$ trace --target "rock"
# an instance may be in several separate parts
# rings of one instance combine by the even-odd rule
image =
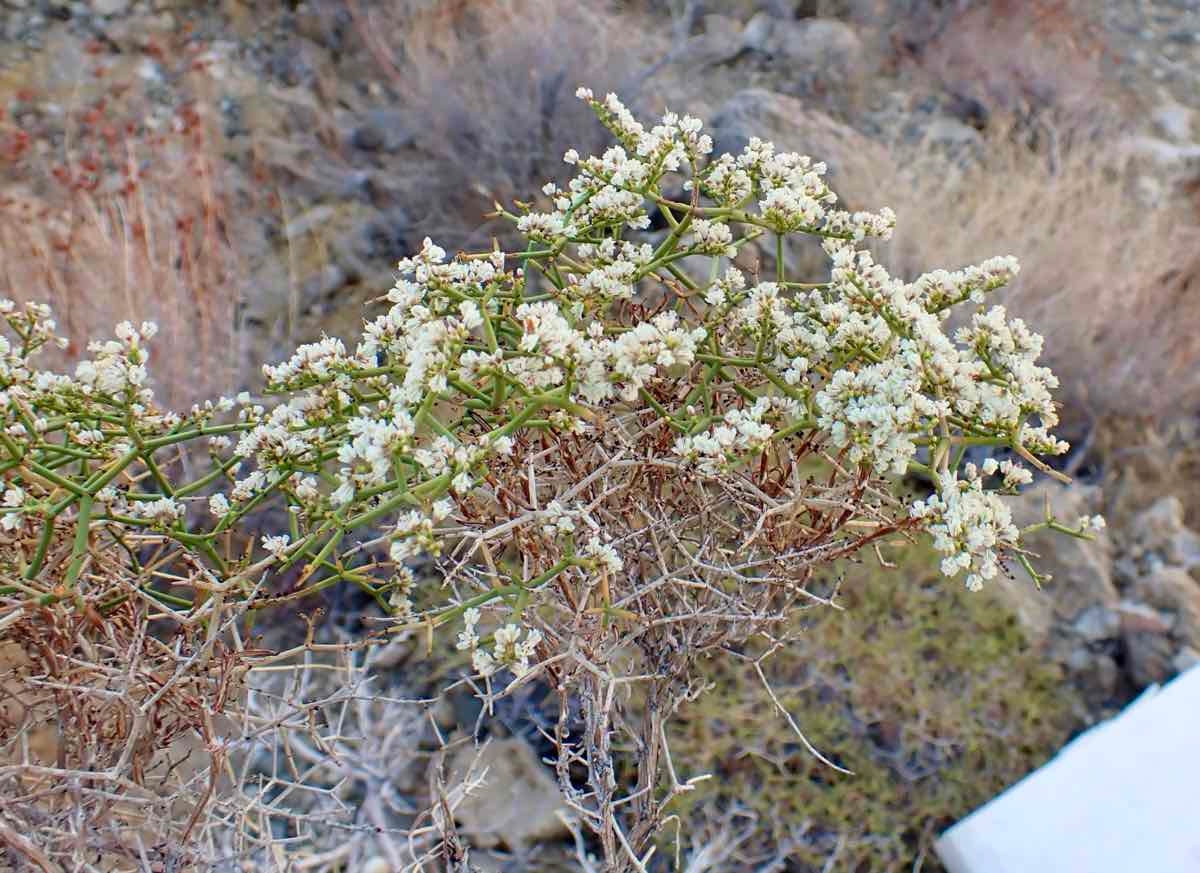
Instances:
[[[1103,605],[1095,605],[1087,608],[1077,617],[1072,626],[1075,632],[1083,639],[1090,642],[1096,642],[1117,637],[1122,627],[1122,618],[1117,612]]]
[[[982,138],[978,130],[960,121],[950,118],[938,118],[928,125],[923,132],[923,139],[928,143],[954,150],[966,148],[976,148],[982,145]]]
[[[299,286],[299,299],[302,312],[330,297],[334,292],[348,284],[350,277],[338,263],[331,263],[324,266],[306,278]]]
[[[129,5],[129,0],[92,0],[92,8],[95,13],[102,16],[113,16],[123,14],[127,9]]]
[[[743,28],[741,46],[743,50],[766,52],[768,41],[775,24],[775,19],[769,12],[761,11],[753,16]]]
[[[1191,109],[1176,103],[1169,103],[1161,106],[1152,113],[1152,121],[1157,132],[1173,142],[1182,143],[1190,142],[1193,120],[1193,113]]]
[[[1106,535],[1102,534],[1090,541],[1048,531],[1041,531],[1027,537],[1026,546],[1036,555],[1030,560],[1039,572],[1050,574],[1051,578],[1039,592],[1032,584],[997,586],[1009,596],[1017,595],[1020,599],[1015,605],[1019,616],[1032,623],[1034,629],[1043,628],[1050,622],[1047,610],[1057,620],[1074,623],[1089,608],[1098,606],[1113,611],[1120,600],[1114,583],[1111,543]],[[1076,485],[1068,487],[1047,483],[1026,490],[1010,503],[1015,524],[1020,528],[1042,520],[1045,515],[1045,502],[1049,498],[1052,515],[1070,525],[1081,516],[1096,514],[1100,506],[1100,489]]]
[[[1168,637],[1162,634],[1143,632],[1137,632],[1124,635],[1124,641],[1128,672],[1136,687],[1141,688],[1164,681],[1173,674],[1173,655],[1172,646]]]
[[[1178,673],[1182,673],[1192,668],[1200,663],[1200,652],[1191,647],[1185,647],[1175,654],[1171,664]]]
[[[515,850],[534,843],[557,839],[569,833],[558,814],[567,810],[551,771],[538,760],[529,746],[519,739],[492,740],[481,750],[463,748],[450,768],[456,775],[455,781],[461,780],[473,766],[475,774],[485,772],[483,785],[465,799],[455,812],[462,834],[478,847],[489,848],[503,844]]]
[[[727,38],[706,33],[702,33],[689,38],[676,59],[677,63],[682,67],[694,71],[703,69],[732,60],[741,52],[737,39],[731,42]]]
[[[374,152],[379,151],[391,153],[412,145],[416,136],[407,123],[402,113],[394,110],[371,110],[364,118],[350,133],[349,142],[353,147],[363,151]]]
[[[359,873],[393,873],[393,868],[390,862],[381,856],[374,856],[364,861]]]
[[[1139,603],[1123,602],[1118,605],[1115,615],[1118,619],[1118,627],[1122,633],[1148,633],[1165,634],[1169,633],[1172,627],[1172,621],[1151,607]]]
[[[1190,173],[1200,166],[1200,144],[1191,143],[1177,144],[1159,138],[1147,136],[1136,136],[1126,140],[1124,147],[1126,153],[1136,158],[1145,158],[1164,170]]]
[[[1174,635],[1185,644],[1200,648],[1200,586],[1182,566],[1161,566],[1151,573],[1137,579],[1131,589],[1133,598],[1158,609],[1169,611],[1175,616]]]
[[[1073,681],[1085,698],[1098,704],[1108,700],[1116,691],[1120,678],[1120,670],[1112,657],[1104,653],[1093,652],[1085,647],[1073,650],[1065,660],[1065,665]]]
[[[798,21],[792,20],[774,21],[761,48],[769,55],[786,63],[790,70],[817,73],[822,79],[832,82],[851,78],[865,67],[864,45],[854,29],[842,21],[826,18],[809,18]]]
[[[1151,552],[1167,564],[1189,568],[1200,565],[1200,534],[1187,528],[1184,522],[1184,508],[1180,499],[1172,495],[1161,498],[1133,518],[1129,528],[1132,549],[1139,557]]]
[[[702,27],[704,33],[711,36],[728,40],[737,48],[743,33],[743,26],[737,19],[729,15],[714,13],[704,15],[702,19]]]

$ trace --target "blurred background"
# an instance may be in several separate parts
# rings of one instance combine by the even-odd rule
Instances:
[[[897,276],[1013,253],[1024,269],[1002,301],[1046,336],[1047,357],[1061,377],[1071,488],[1038,484],[1016,511],[1036,521],[1048,499],[1064,519],[1102,511],[1111,525],[1100,540],[1034,542],[1053,581],[1044,592],[1017,578],[971,596],[937,577],[935,562],[915,548],[892,573],[865,564],[842,567],[845,611],[811,618],[799,645],[768,662],[773,685],[816,746],[859,776],[847,779],[820,765],[796,741],[749,668],[714,667],[710,690],[677,722],[676,767],[718,774],[680,805],[686,870],[939,870],[929,846],[940,830],[1042,763],[1074,734],[1200,660],[1200,328],[1200,5],[1196,0],[316,0],[301,2],[142,0],[0,0],[0,296],[51,302],[70,341],[65,364],[122,318],[158,320],[157,392],[171,405],[258,386],[258,366],[325,332],[349,338],[360,328],[364,305],[391,286],[395,262],[429,235],[449,250],[504,244],[511,230],[485,217],[493,203],[535,198],[545,180],[564,178],[563,151],[600,149],[608,140],[574,89],[615,90],[644,118],[670,108],[705,118],[720,150],[737,150],[753,135],[828,162],[833,186],[851,208],[894,207],[899,231],[879,254]],[[573,869],[571,839],[549,818],[497,831],[486,788],[465,825],[493,870]],[[529,798],[554,793],[536,758],[543,704],[535,695],[484,721]],[[396,654],[388,687],[416,695],[463,666],[443,652],[431,670],[424,652]],[[478,715],[465,698],[441,711],[442,730],[464,730]],[[794,247],[789,273],[820,275],[820,252]],[[328,622],[349,626],[361,604],[330,601]]]

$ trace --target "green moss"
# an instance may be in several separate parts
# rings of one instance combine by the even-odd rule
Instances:
[[[928,550],[912,546],[895,571],[866,564],[848,565],[841,599],[845,612],[824,609],[807,614],[796,642],[763,664],[772,686],[808,738],[823,754],[857,774],[846,777],[809,755],[773,705],[751,666],[729,658],[713,662],[707,673],[714,688],[683,712],[675,727],[672,751],[687,773],[710,772],[716,776],[682,797],[676,810],[696,830],[736,808],[753,817],[757,831],[746,852],[756,843],[767,859],[785,850],[794,870],[818,869],[837,851],[836,871],[914,870],[940,870],[930,846],[944,828],[1047,760],[1072,732],[1070,691],[1027,647],[1011,613],[990,593],[971,594],[937,574],[937,562]]]

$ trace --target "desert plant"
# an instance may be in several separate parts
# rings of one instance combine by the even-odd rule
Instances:
[[[1033,478],[1031,468],[1062,478],[1037,455],[1061,454],[1051,372],[1037,364],[1041,338],[984,300],[1018,270],[1011,257],[905,282],[890,277],[862,244],[893,232],[892,211],[847,213],[823,181],[824,165],[754,138],[739,155],[715,155],[698,119],[669,113],[648,129],[613,95],[600,100],[583,88],[578,93],[620,143],[595,156],[565,153],[575,177],[543,188],[550,210],[496,208],[529,242],[522,249],[448,256],[431,241],[402,263],[387,313],[370,320],[354,352],[334,337],[301,347],[285,363],[263,369],[274,404],[227,398],[173,414],[155,406],[146,363],[154,326],[125,324],[70,376],[37,370],[29,359],[55,336],[45,308],[4,306],[13,339],[0,348],[0,403],[5,411],[3,525],[9,539],[0,628],[19,622],[31,605],[71,607],[92,584],[98,551],[120,543],[135,562],[143,534],[177,544],[188,574],[169,570],[142,577],[136,590],[187,625],[206,621],[221,602],[260,606],[293,601],[341,583],[357,586],[392,615],[388,635],[456,630],[489,703],[540,675],[558,690],[563,712],[554,733],[560,789],[595,843],[606,871],[644,870],[673,798],[695,787],[673,765],[665,724],[680,704],[700,693],[697,662],[775,632],[799,611],[829,605],[831,593],[813,582],[817,569],[900,538],[928,535],[946,573],[975,590],[1014,562],[1036,579],[1001,494]],[[833,264],[827,282],[791,281],[777,256],[773,275],[747,274],[728,264],[752,240],[781,246],[797,233],[820,237]],[[260,550],[238,549],[236,535],[259,509],[278,497],[288,509],[288,528],[263,537]],[[914,502],[896,479],[917,470],[933,480],[935,493]],[[1019,460],[963,464],[968,447],[1005,447]],[[441,580],[418,581],[410,562],[422,554],[439,559]],[[952,337],[942,328],[951,311],[978,308]],[[1095,520],[1041,523],[1081,537]],[[636,764],[636,785],[618,784],[621,761]],[[666,229],[650,232],[650,208],[661,213]]]

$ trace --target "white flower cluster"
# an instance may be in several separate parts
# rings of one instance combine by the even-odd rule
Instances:
[[[128,391],[136,393],[141,391],[147,380],[146,363],[149,356],[142,343],[157,334],[157,325],[151,322],[144,322],[138,327],[127,321],[116,325],[116,340],[89,343],[88,350],[95,355],[95,359],[82,361],[77,365],[75,375],[79,383],[103,394],[114,395],[122,394]]]
[[[818,425],[828,430],[834,446],[847,449],[848,459],[855,464],[868,464],[878,473],[904,473],[916,450],[913,434],[919,431],[922,420],[941,412],[938,404],[922,395],[919,376],[894,359],[853,370],[839,370],[815,398],[819,410]]]
[[[18,486],[12,486],[4,491],[3,496],[0,500],[0,530],[9,531],[17,529],[23,522],[23,518],[20,512],[23,507],[26,495],[23,489]]]
[[[607,346],[614,377],[622,385],[621,398],[626,401],[635,400],[638,392],[659,369],[690,365],[694,361],[697,345],[708,335],[704,327],[687,328],[675,312],[663,312],[647,322],[638,323]]]
[[[932,537],[934,548],[945,556],[941,563],[942,574],[952,577],[967,570],[966,587],[971,591],[979,590],[984,582],[995,577],[1000,568],[1000,550],[1017,547],[1019,532],[1012,521],[1011,512],[997,494],[984,490],[982,479],[973,468],[966,470],[966,478],[959,479],[952,470],[939,475],[939,491],[924,500],[915,502],[910,509],[912,517],[920,520]]]
[[[437,555],[441,548],[441,541],[435,529],[436,524],[448,518],[452,510],[452,503],[448,500],[441,500],[434,504],[430,516],[413,509],[398,520],[393,533],[395,538],[390,547],[389,556],[394,563],[398,564],[423,553]]]
[[[597,245],[585,244],[579,246],[578,253],[580,257],[593,264],[593,268],[566,287],[567,296],[583,301],[593,308],[616,300],[632,298],[643,269],[653,259],[653,249],[647,244],[638,245],[628,242],[618,242],[609,237]]]
[[[146,501],[133,501],[126,504],[124,508],[126,514],[134,518],[147,520],[158,526],[170,526],[182,518],[185,511],[183,506],[173,498],[166,497]]]
[[[700,471],[708,475],[717,475],[728,470],[732,464],[745,455],[762,453],[776,432],[773,426],[763,420],[773,411],[781,411],[794,417],[796,413],[796,401],[770,397],[761,397],[748,409],[733,408],[725,414],[723,423],[698,434],[678,438],[673,445],[674,452],[688,462],[695,463]]]
[[[690,229],[693,248],[697,253],[716,256],[735,257],[738,249],[733,245],[733,234],[727,223],[697,219],[692,222]]]
[[[613,546],[603,541],[599,535],[590,537],[580,553],[587,559],[590,566],[597,570],[611,574],[619,573],[623,567],[623,561]]]
[[[483,677],[490,677],[502,668],[507,668],[519,679],[530,671],[530,662],[536,655],[536,651],[543,638],[541,632],[535,629],[524,630],[520,625],[510,623],[498,628],[493,635],[493,648],[490,652],[481,646],[477,628],[480,617],[480,609],[472,606],[463,612],[464,629],[458,633],[457,648],[461,651],[471,651],[473,669]],[[526,638],[520,639],[524,632]]]

